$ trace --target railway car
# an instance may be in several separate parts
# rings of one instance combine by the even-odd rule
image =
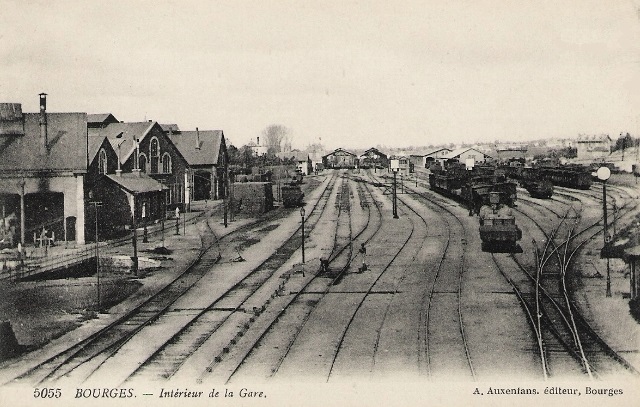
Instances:
[[[544,167],[537,168],[536,177],[539,179],[550,181],[555,185],[577,189],[589,189],[593,181],[589,170],[585,167],[578,165],[572,165],[570,166]]]
[[[281,190],[283,206],[288,208],[297,207],[301,206],[304,198],[304,194],[298,184],[289,184],[281,187]]]
[[[477,166],[468,171],[462,163],[450,163],[445,170],[440,167],[434,167],[429,177],[430,186],[432,190],[451,197],[460,201],[469,209],[470,215],[479,213],[481,206],[489,204],[489,192],[499,192],[503,197],[504,205],[514,206],[517,199],[516,183],[507,180],[505,173],[491,166]]]
[[[522,231],[516,224],[512,209],[508,206],[501,203],[501,193],[497,192],[489,192],[489,205],[485,205],[481,207],[479,217],[480,225],[479,230],[483,251],[500,252],[520,252],[522,249],[517,245],[517,241],[522,238]]]
[[[538,172],[534,169],[530,167],[523,168],[519,175],[518,179],[521,186],[527,190],[531,196],[535,198],[548,199],[552,196],[554,191],[553,184],[549,179],[540,178]]]

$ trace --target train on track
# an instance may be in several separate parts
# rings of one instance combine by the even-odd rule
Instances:
[[[479,216],[480,224],[479,230],[483,251],[498,252],[521,252],[522,249],[517,245],[517,241],[522,238],[522,231],[516,224],[512,209],[508,206],[501,203],[501,193],[497,192],[489,192],[489,204],[481,207]]]
[[[592,170],[585,166],[573,164],[571,165],[542,165],[530,167],[525,167],[522,165],[515,165],[510,162],[507,166],[499,167],[505,170],[508,177],[518,180],[523,187],[528,190],[532,196],[540,198],[549,198],[553,193],[553,185],[576,189],[589,189],[593,182],[591,174]]]
[[[516,183],[508,180],[504,171],[493,166],[476,166],[468,170],[465,165],[458,163],[449,163],[446,168],[438,167],[432,167],[429,181],[431,189],[444,195],[452,197],[462,202],[469,210],[469,215],[478,214],[480,221],[479,231],[482,242],[482,250],[496,252],[517,252],[521,251],[516,242],[522,238],[522,231],[517,227],[511,207],[514,207],[517,199]]]
[[[553,195],[554,189],[553,181],[539,177],[536,170],[531,168],[523,168],[520,173],[519,180],[520,185],[529,192],[531,197],[536,198],[549,199]]]
[[[445,168],[438,166],[432,166],[429,176],[430,189],[458,200],[469,209],[470,214],[479,214],[480,208],[484,205],[489,205],[489,192],[500,192],[503,204],[512,207],[517,199],[516,183],[508,180],[504,172],[492,166],[476,166],[469,170],[462,163],[449,163]]]

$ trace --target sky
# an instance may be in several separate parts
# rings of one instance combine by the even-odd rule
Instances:
[[[238,147],[250,142],[272,123],[288,127],[294,149],[320,142],[328,148],[402,147],[483,142],[524,142],[534,139],[608,133],[615,138],[622,132],[640,133],[640,0],[502,0],[308,1],[248,0],[122,1],[68,1],[0,0],[0,102],[22,102],[24,112],[38,111],[38,93],[47,92],[49,112],[113,113],[121,121],[155,120],[161,123],[177,123],[182,130],[222,129],[230,142]]]

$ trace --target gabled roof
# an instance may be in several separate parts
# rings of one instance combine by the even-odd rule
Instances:
[[[332,152],[323,156],[323,158],[332,155],[339,153],[343,153],[356,157],[356,155],[342,148],[338,148]]]
[[[104,142],[108,138],[104,137],[94,136],[92,137],[88,137],[88,161],[90,165],[93,162],[97,154]],[[109,142],[109,147],[112,147]]]
[[[114,150],[117,150],[119,143],[121,146],[121,155],[120,159],[121,163],[125,163],[129,157],[135,150],[135,139],[142,141],[152,128],[158,124],[155,122],[135,122],[131,123],[113,123],[101,128],[88,128],[89,138],[98,137],[101,141],[104,137],[108,138]]]
[[[23,170],[33,170],[52,171],[67,170],[83,172],[87,170],[87,113],[47,113],[47,132],[48,146],[46,154],[43,150],[40,132],[40,113],[23,113],[24,135],[0,136],[0,170],[18,171]]]
[[[465,148],[460,148],[452,151],[445,155],[441,157],[445,159],[450,159],[455,158],[470,150],[472,150],[484,155],[484,156],[489,157],[487,154],[474,148],[468,147],[463,147]]]
[[[364,152],[364,153],[360,155],[360,158],[367,156],[371,153],[373,153],[381,156],[386,158],[388,156],[379,150],[375,148],[369,148],[369,149]]]
[[[145,193],[165,190],[169,188],[147,175],[141,172],[137,174],[131,173],[121,173],[120,176],[113,174],[107,174],[106,177],[117,184],[128,192],[133,193]]]
[[[293,151],[284,152],[280,152],[276,154],[277,157],[283,159],[292,159],[297,162],[307,161],[310,159],[310,155],[308,152],[304,152],[299,150],[291,150]]]
[[[448,148],[443,147],[439,148],[435,148],[417,153],[410,154],[411,156],[415,156],[420,157],[429,156],[437,153],[441,151],[445,151],[450,152],[452,151]]]
[[[181,131],[180,130],[177,124],[160,124],[160,125],[162,129],[165,133],[178,133]]]
[[[189,165],[214,165],[218,163],[219,159],[219,155],[224,143],[224,134],[222,130],[212,130],[202,131],[197,132],[195,131],[184,131],[180,133],[170,134],[169,137],[179,151],[186,160]]]
[[[110,113],[102,113],[98,114],[87,114],[87,122],[90,128],[93,125],[105,125],[111,123],[116,123],[118,122],[117,118]]]

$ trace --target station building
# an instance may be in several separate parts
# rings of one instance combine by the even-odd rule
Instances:
[[[86,180],[85,196],[86,214],[86,233],[88,241],[95,241],[96,225],[99,233],[98,239],[110,238],[122,235],[132,228],[156,222],[165,216],[168,188],[139,169],[134,169],[130,172],[123,172],[121,164],[118,159],[118,155],[108,137],[92,136],[88,138],[89,143],[89,165]]]
[[[85,208],[84,204],[86,177],[88,169],[87,113],[51,113],[47,111],[47,94],[41,93],[40,98],[40,113],[23,113],[21,103],[0,103],[0,213],[2,217],[0,224],[5,236],[13,244],[31,242],[39,238],[44,229],[48,238],[57,240],[85,242]]]
[[[228,163],[229,161],[225,137],[223,130],[208,130],[202,131],[197,128],[193,131],[180,131],[176,125],[163,125],[165,132],[187,162],[190,169],[190,182],[193,187],[191,191],[191,200],[222,199],[227,196]],[[167,126],[174,126],[173,128]]]
[[[131,173],[135,170],[138,170],[166,187],[166,210],[172,210],[177,207],[182,211],[188,208],[191,198],[191,176],[189,166],[187,161],[164,131],[161,125],[154,121],[125,123],[119,122],[102,123],[98,128],[97,123],[89,123],[88,134],[89,139],[98,139],[90,143],[100,143],[106,138],[116,153],[118,168],[123,173]]]

